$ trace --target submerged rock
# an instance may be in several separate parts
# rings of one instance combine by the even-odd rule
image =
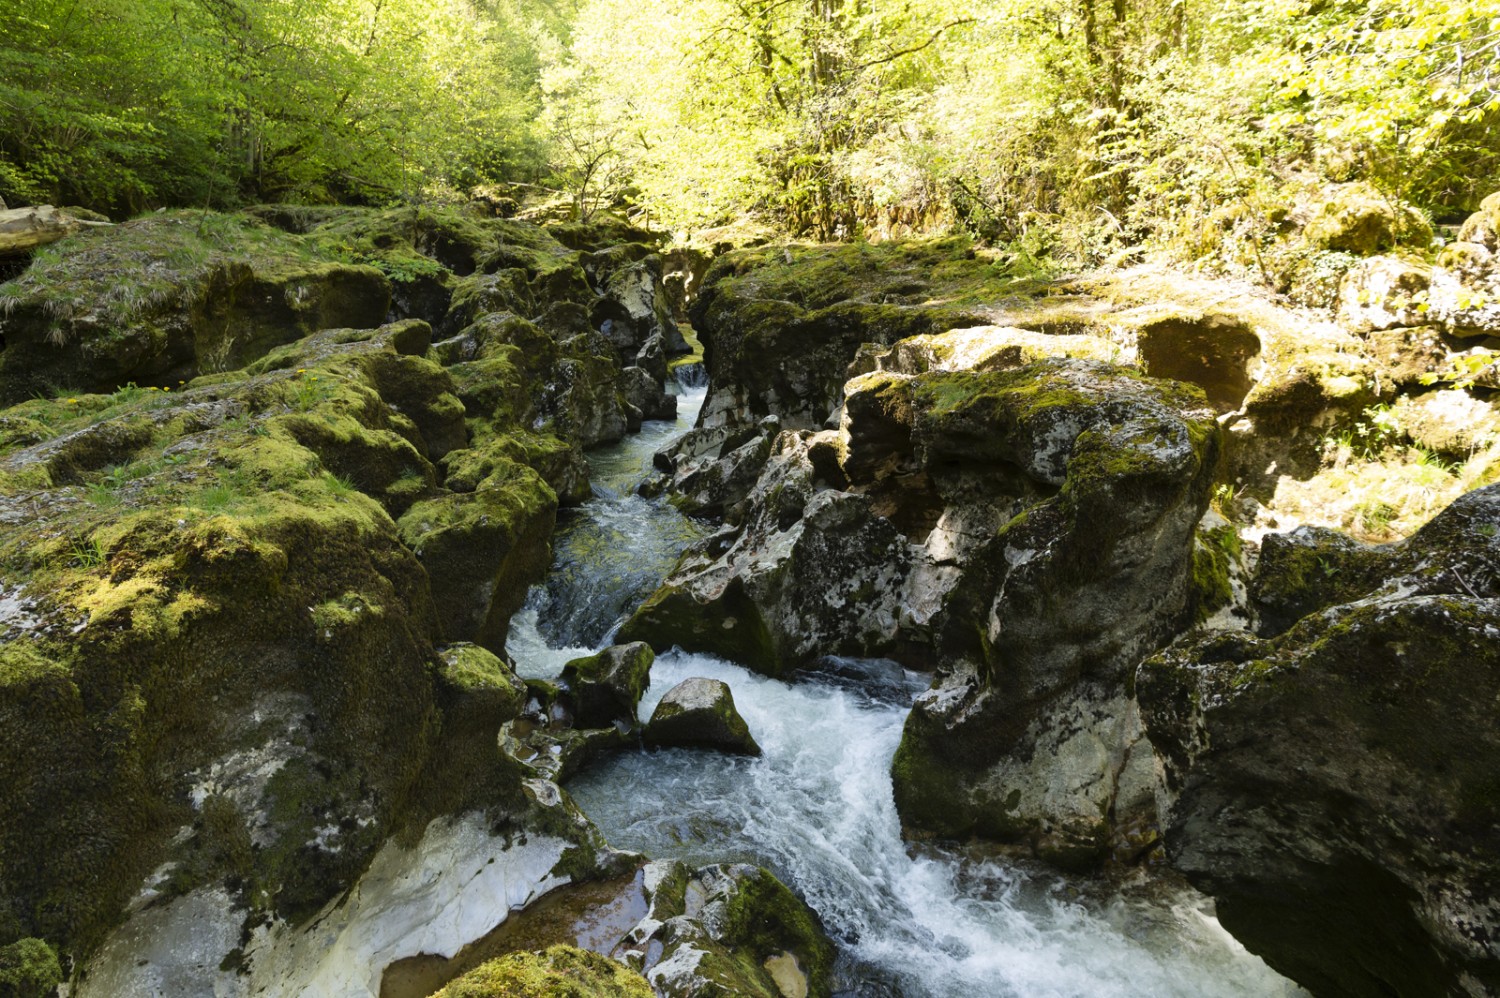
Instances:
[[[762,754],[748,727],[736,710],[730,688],[722,681],[704,678],[690,678],[669,690],[655,708],[645,730],[646,743],[659,746],[681,746],[711,748],[736,754],[758,756]]]
[[[1500,486],[1468,494],[1407,543],[1372,549],[1303,535],[1284,549],[1267,547],[1260,582],[1265,638],[1229,635],[1185,639],[1140,668],[1135,685],[1147,730],[1163,764],[1162,796],[1169,856],[1196,886],[1213,896],[1224,927],[1275,968],[1318,993],[1361,995],[1491,994],[1500,986],[1500,839],[1495,773],[1500,771],[1500,738],[1492,718],[1500,682]]]

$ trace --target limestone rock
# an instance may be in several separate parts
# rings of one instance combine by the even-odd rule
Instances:
[[[735,708],[730,688],[721,681],[703,678],[690,678],[672,688],[657,705],[646,728],[645,737],[648,744],[664,746],[687,746],[712,748],[732,753],[759,756],[761,750]]]
[[[1278,636],[1300,620],[1327,608],[1375,595],[1465,593],[1472,596],[1500,596],[1500,541],[1488,526],[1500,519],[1500,486],[1490,486],[1464,494],[1410,538],[1387,545],[1366,545],[1327,528],[1303,527],[1288,533],[1266,535],[1250,589],[1250,600],[1258,618],[1257,632],[1266,637]]]
[[[1412,206],[1385,197],[1369,185],[1361,182],[1337,185],[1314,213],[1305,230],[1308,239],[1324,249],[1368,256],[1391,248],[1401,243],[1424,247],[1432,238],[1431,224],[1422,213]]]
[[[1495,192],[1486,197],[1481,203],[1479,210],[1470,215],[1463,224],[1458,234],[1458,241],[1481,245],[1492,251],[1500,251],[1500,192]]]
[[[638,429],[640,419],[665,420],[675,419],[677,398],[664,391],[661,382],[641,367],[632,366],[622,369],[620,379],[620,390],[626,404],[641,414],[635,423]]]
[[[1392,414],[1395,423],[1417,445],[1430,452],[1452,460],[1462,461],[1500,440],[1500,413],[1493,404],[1479,399],[1467,391],[1449,389],[1402,397],[1393,405]]]
[[[978,370],[1006,370],[1022,367],[1047,357],[1068,357],[1106,361],[1116,359],[1121,351],[1120,346],[1101,336],[1087,333],[1070,334],[991,325],[955,329],[935,334],[911,336],[898,341],[888,349],[877,348],[871,357],[875,370],[911,375],[933,371]],[[851,370],[851,377],[863,372]]]
[[[1477,243],[1456,242],[1443,250],[1433,271],[1427,298],[1429,313],[1447,332],[1462,338],[1480,338],[1500,335],[1500,264],[1493,249]]]
[[[505,663],[487,649],[472,644],[458,643],[447,646],[440,651],[439,698],[451,725],[473,729],[478,739],[493,741],[500,726],[518,716],[525,702],[526,686]]]
[[[652,336],[660,336],[667,354],[687,353],[690,349],[677,327],[663,281],[661,258],[654,255],[616,270],[608,277],[603,290],[603,298],[594,306],[593,322],[614,345],[623,357],[633,357]]]
[[[690,869],[676,860],[648,864],[644,870],[644,885],[649,912],[623,942],[627,957],[638,961],[656,993],[667,998],[702,998],[711,994],[743,998],[829,998],[834,951],[815,914],[770,873],[757,867],[739,864]]]
[[[571,661],[564,666],[561,678],[571,691],[575,706],[576,724],[581,727],[602,728],[621,723],[628,727],[636,727],[639,700],[650,683],[650,670],[655,657],[649,645],[642,642],[613,646],[591,656]]]
[[[1430,326],[1399,327],[1368,332],[1365,337],[1376,366],[1378,377],[1389,380],[1398,388],[1411,388],[1424,383],[1425,379],[1439,375],[1448,369],[1450,354],[1446,348],[1438,327]]]
[[[896,637],[901,585],[907,559],[906,540],[868,497],[818,487],[817,436],[784,432],[776,438],[765,467],[745,501],[743,524],[736,536],[716,535],[691,548],[660,590],[647,600],[621,630],[622,637],[647,641],[660,650],[674,646],[723,655],[775,676],[824,654],[881,655]]]
[[[1326,437],[1357,420],[1377,399],[1378,371],[1360,338],[1331,327],[1285,343],[1266,365],[1238,411],[1224,422],[1228,431],[1225,476],[1255,494],[1269,498],[1279,477],[1289,475],[1300,480],[1310,477],[1320,468]]]
[[[1203,388],[1211,404],[1221,413],[1238,409],[1253,386],[1250,365],[1261,351],[1261,339],[1246,321],[1234,316],[1210,313],[1205,315],[1172,315],[1142,323],[1137,334],[1140,360],[1149,376],[1196,384]]]
[[[1194,529],[1207,503],[1218,438],[1202,394],[1174,383],[1137,380],[1102,365],[1051,362],[1011,375],[957,375],[917,387],[916,454],[939,474],[936,487],[949,496],[985,487],[1015,498],[1010,517],[974,544],[930,624],[942,669],[931,691],[918,696],[893,765],[897,805],[906,824],[951,836],[976,833],[1025,845],[1060,863],[1087,864],[1109,852],[1115,827],[1149,815],[1150,801],[1137,789],[1143,757],[1138,726],[1125,696],[1129,671],[1139,659],[1172,638],[1190,611]]]
[[[1142,666],[1135,685],[1149,734],[1164,764],[1168,855],[1198,888],[1214,896],[1219,919],[1247,948],[1315,993],[1358,995],[1492,994],[1500,984],[1500,883],[1494,774],[1500,762],[1492,705],[1500,694],[1500,600],[1460,592],[1443,595],[1385,595],[1343,604],[1307,618],[1273,642],[1232,635],[1185,642]]]
[[[556,500],[541,478],[527,466],[512,466],[508,477],[493,475],[475,492],[453,494],[416,503],[400,520],[401,539],[422,562],[431,581],[445,636],[452,640],[474,640],[496,652],[502,652],[510,618],[524,599],[524,581],[538,577],[550,559],[550,537],[556,521]]]
[[[1339,299],[1339,317],[1349,328],[1362,332],[1423,325],[1425,309],[1420,307],[1425,300],[1432,280],[1432,269],[1427,265],[1392,256],[1378,256],[1361,262],[1347,273],[1341,285]]]

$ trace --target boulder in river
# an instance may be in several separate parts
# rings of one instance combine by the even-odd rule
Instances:
[[[635,726],[640,698],[650,684],[650,672],[655,656],[650,646],[641,641],[628,644],[612,646],[590,656],[569,661],[564,667],[561,678],[571,691],[574,706],[576,727],[603,728],[619,723],[631,727]]]
[[[758,756],[762,752],[735,707],[731,689],[720,680],[695,677],[686,680],[669,690],[655,708],[645,731],[646,743],[661,746],[687,746],[712,748],[731,753]]]

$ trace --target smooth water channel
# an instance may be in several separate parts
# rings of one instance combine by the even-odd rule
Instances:
[[[691,675],[719,678],[731,686],[737,705],[765,754],[756,760],[693,750],[624,751],[576,777],[568,789],[615,847],[695,864],[749,860],[772,869],[816,909],[840,949],[837,994],[865,998],[1000,998],[1006,996],[1274,996],[1303,994],[1236,943],[1216,922],[1205,899],[1184,888],[1071,879],[1028,865],[903,843],[888,773],[912,694],[926,683],[913,673],[872,684],[817,678],[791,683],[769,679],[713,657],[675,652],[658,657],[640,716],[646,718],[667,689]],[[655,451],[690,426],[703,397],[701,391],[682,397],[677,424],[653,423],[614,449],[589,455],[597,492],[560,530],[554,574],[514,623],[509,648],[524,676],[553,679],[566,661],[602,646],[620,617],[648,594],[701,529],[665,504],[634,495]]]

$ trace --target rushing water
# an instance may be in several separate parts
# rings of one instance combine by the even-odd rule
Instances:
[[[1266,996],[1302,994],[1235,943],[1213,918],[1204,899],[1184,888],[1106,886],[1062,877],[1031,866],[911,846],[902,841],[888,771],[918,677],[908,675],[875,689],[836,679],[772,680],[712,657],[675,652],[658,657],[640,715],[647,717],[661,695],[685,677],[704,676],[725,680],[765,755],[754,759],[688,750],[623,752],[573,780],[570,791],[616,847],[694,863],[752,860],[774,870],[818,911],[840,949],[838,986],[842,995],[923,998],[1029,996]],[[524,675],[552,678],[566,661],[603,642],[622,613],[649,592],[696,530],[666,504],[644,501],[629,488],[644,476],[652,452],[691,423],[702,393],[685,396],[677,424],[655,424],[606,455],[590,455],[599,489],[559,538],[558,571],[514,623],[509,647]]]

